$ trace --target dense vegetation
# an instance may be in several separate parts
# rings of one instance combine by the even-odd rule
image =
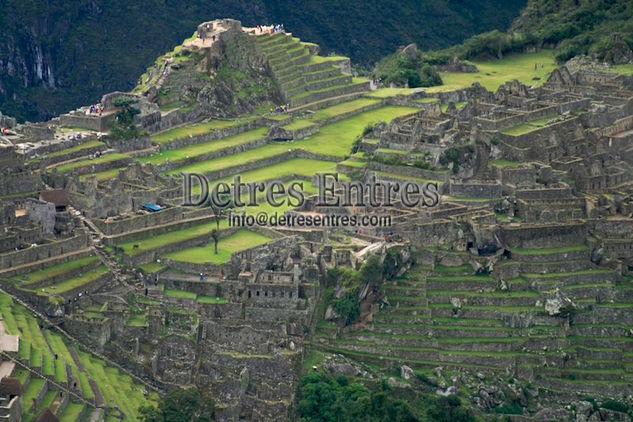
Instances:
[[[215,405],[212,399],[205,398],[197,388],[190,389],[175,389],[162,398],[157,407],[147,406],[141,407],[139,410],[141,421],[146,422],[210,422],[214,420]]]
[[[289,1],[209,1],[151,0],[141,2],[92,0],[47,2],[40,0],[8,0],[1,3],[4,13],[0,14],[0,111],[21,119],[42,120],[84,104],[94,103],[106,92],[132,89],[138,77],[157,57],[191,35],[197,24],[205,20],[227,17],[239,18],[246,26],[261,23],[283,22],[286,28],[308,41],[318,42],[326,53],[333,51],[350,56],[355,63],[370,64],[402,45],[415,42],[423,49],[447,47],[483,30],[505,29],[525,4],[524,0],[500,1],[496,0],[416,2],[412,0],[400,1],[392,0],[370,3],[359,0],[330,2],[326,8],[322,2],[310,1],[299,4]]]
[[[633,3],[628,1],[610,0],[586,0],[581,2],[573,0],[530,0],[520,16],[516,19],[508,32],[503,32],[496,30],[471,37],[462,44],[433,55],[429,55],[429,59],[445,61],[454,56],[464,59],[470,59],[486,57],[499,58],[513,52],[521,52],[529,49],[556,48],[555,58],[561,63],[577,55],[586,54],[601,60],[615,63],[628,62],[633,55]]]
[[[371,389],[361,383],[352,381],[349,377],[341,376],[335,377],[316,372],[312,372],[302,378],[299,393],[299,412],[302,422],[318,421],[323,422],[380,421],[403,422],[428,421],[439,422],[468,422],[475,421],[472,411],[463,406],[460,399],[456,396],[440,397],[433,395],[420,395],[413,400],[406,400],[397,396],[387,382],[383,380],[375,387]]]
[[[442,79],[438,73],[428,62],[424,60],[422,54],[416,49],[409,47],[408,48],[386,57],[379,61],[373,73],[374,78],[380,79],[384,85],[389,85],[393,83],[397,86],[407,86],[410,88],[435,86],[442,84]]]
[[[362,286],[366,284],[379,290],[383,288],[385,280],[391,280],[396,276],[397,272],[402,264],[402,259],[397,250],[393,249],[388,251],[382,264],[380,258],[376,255],[370,256],[363,264],[360,269],[356,270],[346,267],[335,267],[328,270],[328,285],[332,287],[337,286],[345,288],[344,292],[339,298],[328,297],[327,302],[331,304],[333,309],[336,313],[343,324],[348,325],[356,321],[360,314],[359,292]],[[328,291],[332,292],[332,288]]]

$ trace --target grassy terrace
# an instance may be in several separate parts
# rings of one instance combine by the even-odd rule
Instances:
[[[106,403],[110,406],[117,405],[125,414],[128,420],[136,420],[139,405],[144,404],[148,404],[156,400],[155,394],[152,394],[148,400],[143,393],[143,387],[133,382],[129,376],[120,372],[114,368],[108,367],[101,361],[80,350],[76,350],[83,365],[89,376],[97,383]]]
[[[144,157],[139,158],[139,161],[144,164],[145,163],[159,164],[167,160],[172,162],[176,162],[187,158],[209,153],[236,146],[267,137],[268,127],[262,127],[260,128],[224,138],[207,142],[190,145],[182,148],[166,150]]]
[[[553,119],[555,117],[548,117],[546,118],[538,119],[521,124],[502,130],[504,134],[516,136],[531,132],[546,126],[547,122]]]
[[[161,247],[169,244],[194,238],[206,234],[210,234],[212,230],[216,228],[216,221],[206,223],[197,225],[180,230],[166,233],[149,238],[118,244],[117,246],[123,249],[124,253],[131,256]],[[220,220],[220,228],[226,228],[227,224],[226,220]],[[139,245],[135,249],[134,245]]]
[[[285,129],[291,131],[303,129],[309,127],[314,126],[314,123],[306,119],[297,119],[282,127]]]
[[[255,118],[253,116],[235,120],[213,120],[205,122],[189,124],[177,127],[152,135],[151,139],[153,143],[162,144],[177,139],[201,135],[217,130],[240,125],[246,123]]]
[[[584,251],[588,251],[588,246],[584,245],[575,245],[577,246],[572,246],[552,248],[537,248],[529,249],[531,248],[523,249],[519,248],[515,249],[512,249],[511,253],[518,255],[536,255],[551,254],[564,253]]]
[[[143,314],[132,314],[128,319],[126,323],[127,326],[138,327],[142,327],[147,326],[146,316]]]
[[[69,272],[94,263],[99,259],[94,256],[89,256],[46,267],[23,276],[16,276],[12,277],[13,281],[19,282],[23,285],[27,286],[34,283],[37,283],[50,278],[56,277]]]
[[[502,167],[511,167],[515,168],[519,166],[522,162],[506,160],[504,159],[491,159],[493,160],[489,160],[489,164],[493,166]]]
[[[471,62],[480,70],[476,73],[444,72],[440,74],[444,83],[442,86],[427,88],[423,89],[428,92],[442,92],[467,87],[477,81],[489,90],[494,91],[510,79],[517,79],[521,82],[528,85],[539,85],[546,81],[548,76],[556,67],[552,50],[543,50],[533,53],[511,54],[500,60],[480,61]],[[536,62],[537,70],[533,69]]]
[[[125,412],[128,420],[136,420],[138,406],[156,400],[154,393],[149,399],[143,395],[141,386],[133,382],[129,376],[123,374],[116,369],[107,367],[104,361],[94,358],[86,352],[77,350],[85,370],[80,369],[73,359],[65,339],[55,331],[39,328],[40,322],[25,308],[14,302],[7,296],[1,296],[0,301],[0,314],[9,333],[20,335],[20,357],[30,357],[30,365],[41,369],[44,374],[53,376],[57,382],[64,383],[69,381],[66,372],[66,366],[70,367],[71,373],[78,383],[80,395],[89,400],[94,398],[94,393],[91,389],[89,379],[93,380],[106,399],[106,406],[118,406]],[[33,377],[25,387],[24,400],[25,408],[28,408],[45,383],[43,379]],[[68,408],[62,414],[61,420],[76,420],[73,416],[81,410],[81,406],[70,403]],[[44,397],[40,410],[51,405],[58,393],[55,389],[49,389]],[[25,412],[23,420],[33,420],[36,415]]]
[[[105,154],[100,157],[93,159],[88,159],[76,161],[69,163],[63,164],[59,166],[55,167],[59,172],[67,172],[78,168],[90,166],[90,165],[107,163],[129,158],[129,156],[125,154],[113,152],[111,153]]]
[[[63,293],[81,286],[86,285],[97,280],[100,277],[106,274],[109,270],[105,266],[101,265],[96,268],[74,277],[54,285],[48,286],[35,291],[38,295],[52,296]]]
[[[202,246],[189,248],[166,255],[169,259],[200,264],[208,262],[212,262],[216,264],[220,264],[228,261],[233,253],[263,244],[271,239],[264,235],[244,229],[238,231],[231,235],[220,239],[218,243],[218,254],[214,254],[214,241]]]
[[[164,289],[163,293],[166,297],[170,297],[174,298],[194,300],[199,303],[206,304],[224,304],[229,302],[226,298],[205,296],[199,296],[193,292],[175,289]]]
[[[317,110],[308,117],[315,121],[320,121],[346,113],[352,112],[361,108],[371,106],[379,103],[380,99],[366,98],[359,98],[359,99],[337,104],[332,106]]]
[[[52,158],[69,154],[77,152],[86,149],[106,145],[102,142],[97,140],[93,140],[75,146],[70,148],[65,149],[48,154],[47,155],[48,158]]]
[[[373,124],[382,120],[389,121],[396,117],[417,111],[417,109],[409,107],[388,106],[373,110],[321,127],[317,133],[304,139],[296,141],[270,144],[229,156],[204,161],[185,166],[172,170],[167,174],[176,174],[180,172],[195,172],[204,173],[212,169],[217,170],[282,154],[290,149],[302,149],[317,154],[324,153],[342,158],[349,154],[352,144],[356,138],[368,124]]]

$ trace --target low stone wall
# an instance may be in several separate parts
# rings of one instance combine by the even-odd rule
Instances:
[[[101,219],[93,219],[92,221],[104,234],[108,236],[120,234],[135,230],[139,230],[144,228],[169,223],[182,219],[184,217],[186,209],[179,207],[171,207],[160,211],[142,215],[137,215],[129,218],[107,222]]]
[[[164,162],[156,165],[155,167],[160,171],[168,171],[180,167],[199,162],[235,154],[264,145],[268,143],[268,137],[263,138],[246,143],[208,153],[195,156],[172,162]]]
[[[430,181],[435,180],[445,183],[449,181],[449,173],[446,171],[437,171],[417,168],[412,166],[394,165],[390,165],[372,161],[368,163],[367,168],[374,170],[406,176],[426,179]]]
[[[112,246],[119,243],[125,243],[138,240],[140,242],[144,239],[150,238],[159,235],[169,232],[180,230],[197,225],[213,221],[214,216],[207,216],[200,219],[183,221],[165,225],[155,226],[150,226],[145,230],[135,232],[125,233],[105,238],[104,243],[109,246]]]
[[[40,245],[21,250],[0,255],[0,269],[8,268],[14,266],[30,263],[49,258],[76,250],[84,248],[88,246],[88,239],[85,233],[80,234],[68,239]]]
[[[290,100],[292,107],[299,107],[303,105],[333,97],[337,97],[358,92],[362,92],[369,91],[369,82],[355,85],[349,85],[338,88],[334,90],[324,91],[320,92],[316,92],[309,94],[304,97],[294,100]]]
[[[142,136],[137,138],[126,140],[114,140],[108,139],[107,143],[109,147],[114,149],[119,152],[125,152],[137,150],[141,150],[151,148],[152,144],[149,136]]]
[[[201,318],[226,319],[242,319],[242,309],[243,305],[240,303],[227,303],[223,304],[203,303],[198,303],[198,312]]]
[[[161,149],[174,149],[193,144],[201,143],[226,137],[236,135],[240,133],[260,127],[266,124],[267,119],[263,118],[259,118],[248,122],[244,124],[228,127],[226,128],[213,130],[204,134],[195,136],[175,139],[166,143],[161,144]]]
[[[17,194],[23,192],[30,192],[39,191],[42,187],[42,182],[39,174],[28,171],[10,172],[0,168],[0,196]]]
[[[467,183],[451,182],[449,185],[449,194],[453,196],[459,196],[483,198],[497,198],[502,196],[503,186],[496,183],[487,183],[481,182]]]
[[[474,121],[478,124],[485,130],[499,130],[508,128],[534,120],[542,119],[548,117],[554,117],[559,113],[558,106],[550,106],[532,111],[519,114],[501,119],[494,120],[482,117],[475,117]]]
[[[510,248],[543,248],[568,246],[582,244],[587,235],[587,226],[583,223],[566,223],[568,224],[546,225],[538,225],[519,227],[510,227],[506,226],[502,227],[499,234],[502,242]]]
[[[220,283],[203,281],[197,281],[175,280],[167,278],[161,278],[160,282],[164,284],[165,288],[183,290],[189,291],[199,295],[216,297],[220,297],[222,289]]]
[[[116,160],[105,162],[97,162],[72,169],[72,170],[64,172],[59,172],[57,168],[53,168],[53,175],[58,174],[66,176],[70,174],[77,175],[85,175],[97,173],[113,169],[119,167],[123,167],[133,162],[132,158],[121,158]]]
[[[184,111],[180,109],[172,110],[161,115],[161,118],[157,121],[151,123],[143,127],[150,133],[154,133],[166,130],[176,126],[192,122],[199,120],[203,115],[203,110],[197,106],[190,110]]]
[[[68,279],[85,272],[93,269],[101,265],[101,261],[98,259],[93,262],[76,269],[55,276],[49,277],[41,281],[34,283],[28,284],[28,288],[32,290],[38,290],[43,287],[53,285],[63,280]],[[90,255],[90,253],[85,253],[86,256]],[[76,259],[76,255],[73,259]]]

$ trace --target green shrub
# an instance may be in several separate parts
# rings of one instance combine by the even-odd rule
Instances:
[[[609,399],[602,402],[601,407],[607,409],[615,411],[624,413],[628,413],[630,408],[627,404],[615,400]]]
[[[333,300],[332,305],[334,310],[340,317],[343,321],[346,326],[354,322],[360,315],[360,305],[358,301],[358,296],[356,292],[349,292],[338,298]]]

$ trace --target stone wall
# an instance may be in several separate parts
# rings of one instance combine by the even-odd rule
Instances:
[[[103,114],[102,116],[94,115],[87,115],[77,112],[73,114],[64,114],[59,117],[61,126],[83,128],[95,131],[102,132],[108,131],[108,126],[111,121],[114,121],[115,116],[113,113],[107,114]]]
[[[263,137],[263,138],[252,141],[246,143],[215,151],[171,162],[163,162],[156,165],[156,168],[161,171],[167,171],[194,163],[235,154],[264,145],[268,143],[268,137]]]
[[[85,233],[80,234],[68,239],[31,247],[27,249],[7,253],[0,255],[0,269],[2,269],[33,262],[68,253],[78,249],[84,248],[88,246],[88,239]]]
[[[566,223],[568,224],[546,225],[538,225],[518,227],[511,227],[505,226],[500,229],[499,237],[502,243],[510,248],[540,248],[557,247],[583,244],[587,234],[587,226],[583,223]]]
[[[497,198],[502,197],[503,185],[496,183],[475,182],[467,183],[451,182],[449,185],[449,194],[452,196],[458,196],[482,198]]]
[[[181,230],[192,226],[209,222],[214,220],[212,216],[208,216],[194,220],[184,221],[158,226],[150,226],[145,230],[134,232],[128,232],[118,235],[110,237],[104,239],[104,243],[107,245],[112,246],[118,243],[124,243],[138,240],[139,244],[144,239],[150,238],[158,235],[173,231]],[[151,221],[145,221],[148,223]]]
[[[406,176],[426,179],[430,181],[436,180],[445,183],[449,180],[449,171],[440,171],[421,169],[413,166],[395,165],[391,165],[372,161],[368,163],[367,168],[372,170],[396,174]]]
[[[107,222],[101,219],[94,219],[93,222],[104,234],[109,236],[116,235],[132,231],[135,231],[154,226],[170,223],[187,218],[191,215],[190,210],[182,207],[170,207],[156,212],[140,215],[136,215],[129,218],[114,220]],[[202,216],[205,214],[211,215],[213,211],[209,208],[206,212],[197,216]]]
[[[166,143],[161,144],[161,149],[174,149],[193,144],[201,143],[226,137],[231,136],[266,125],[266,119],[260,118],[247,122],[247,123],[220,129],[213,130],[204,134],[195,136],[175,139]]]

